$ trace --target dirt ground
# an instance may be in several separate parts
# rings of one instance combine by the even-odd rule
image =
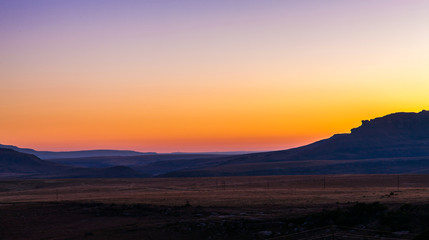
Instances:
[[[255,177],[177,178],[123,179],[59,179],[37,180],[0,180],[0,239],[189,239],[264,239],[283,235],[299,230],[288,219],[298,218],[310,214],[352,205],[357,202],[364,203],[378,202],[392,207],[407,204],[429,204],[429,175],[332,175],[328,176],[277,176]]]

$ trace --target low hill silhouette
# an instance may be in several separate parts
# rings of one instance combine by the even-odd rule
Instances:
[[[23,176],[43,175],[47,175],[61,172],[69,169],[69,167],[61,165],[47,161],[42,160],[35,156],[30,154],[21,153],[11,149],[0,148],[0,176],[6,177]]]
[[[136,156],[141,155],[152,154],[150,155],[157,154],[154,152],[141,152],[126,150],[92,150],[70,151],[57,151],[59,152],[51,151],[38,151],[33,149],[27,148],[22,148],[11,145],[4,145],[0,144],[0,148],[6,148],[14,150],[23,153],[32,154],[40,158],[45,160],[65,158],[71,158],[94,157],[98,157],[121,156]]]
[[[138,172],[128,167],[89,168],[79,168],[70,166],[62,165],[48,161],[42,160],[34,155],[21,153],[11,149],[0,148],[0,178],[14,178],[18,177],[31,178],[119,178],[142,177],[147,177],[147,175]]]

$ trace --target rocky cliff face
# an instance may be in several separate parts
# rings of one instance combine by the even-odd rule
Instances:
[[[357,136],[361,136],[384,137],[388,136],[405,137],[416,139],[429,138],[429,111],[424,111],[417,113],[396,113],[385,116],[380,118],[376,118],[371,120],[366,120],[362,121],[362,125],[359,127],[351,130],[351,134]]]

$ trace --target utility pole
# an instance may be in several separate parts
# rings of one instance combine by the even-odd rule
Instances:
[[[399,175],[397,175],[397,191],[399,191],[399,186],[400,182],[399,179]]]

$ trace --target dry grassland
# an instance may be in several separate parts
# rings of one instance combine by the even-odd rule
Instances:
[[[132,203],[171,206],[180,206],[188,202],[194,206],[252,207],[266,205],[300,207],[312,207],[351,202],[379,202],[391,204],[398,203],[429,203],[429,175],[332,175],[330,176],[287,176],[188,178],[116,179],[73,179],[25,180],[4,180],[0,182],[0,203],[30,202],[73,201],[93,201],[107,203]]]

